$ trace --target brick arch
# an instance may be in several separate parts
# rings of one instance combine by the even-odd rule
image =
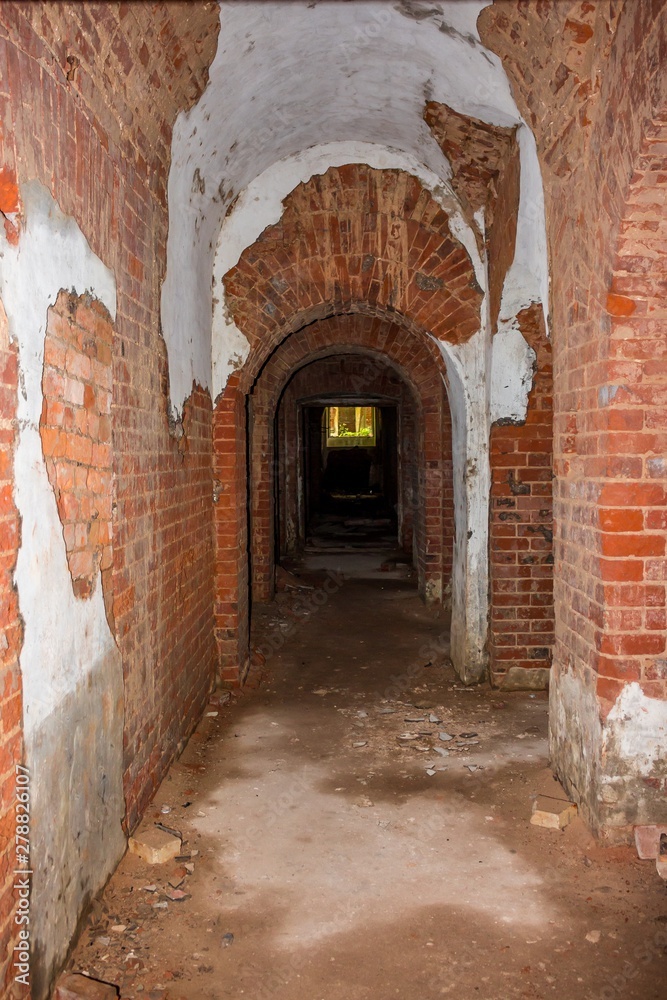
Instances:
[[[294,331],[294,316],[315,318],[362,309],[403,314],[416,326],[447,342],[463,343],[479,330],[482,296],[468,252],[450,232],[448,215],[416,178],[401,170],[377,170],[359,163],[333,168],[297,186],[285,200],[281,221],[267,228],[224,277],[226,307],[255,352],[261,344],[266,357],[286,333]]]
[[[307,536],[307,520],[306,495],[301,485],[310,474],[306,469],[302,419],[304,406],[308,406],[312,401],[352,394],[373,404],[394,406],[397,416],[397,451],[396,455],[397,491],[397,527],[398,543],[406,554],[413,554],[415,508],[419,497],[418,468],[418,437],[421,427],[419,401],[400,373],[380,355],[355,348],[346,353],[330,353],[302,365],[289,380],[279,400],[275,418],[277,455],[276,462],[277,477],[274,488],[276,514],[275,558],[288,557],[299,553],[305,545]]]
[[[342,316],[328,317],[280,339],[280,330],[273,338],[281,344],[267,360],[266,350],[257,345],[242,370],[234,372],[217,402],[214,414],[214,498],[216,513],[216,636],[223,679],[236,683],[242,681],[248,666],[250,570],[248,556],[249,543],[247,509],[248,449],[248,402],[252,393],[252,423],[256,431],[250,451],[261,455],[264,448],[268,455],[269,400],[275,408],[283,386],[300,361],[341,349],[379,353],[402,372],[420,400],[424,431],[423,460],[423,540],[434,540],[434,551],[428,551],[425,543],[419,546],[424,565],[419,569],[424,591],[439,600],[443,589],[443,567],[442,552],[443,432],[436,429],[437,413],[445,413],[449,422],[449,407],[443,404],[447,375],[445,360],[437,344],[397,315],[390,318],[354,313]],[[261,580],[259,593],[267,597],[272,573],[265,562],[257,574]],[[265,493],[262,503],[255,510],[255,519],[270,520],[270,493]],[[266,385],[265,415],[260,418],[262,385]],[[451,443],[450,422],[445,437]]]
[[[450,581],[452,564],[451,548],[454,534],[451,419],[445,386],[446,373],[442,356],[434,344],[403,326],[375,317],[354,314],[334,317],[310,325],[285,339],[263,368],[252,389],[251,512],[252,593],[255,600],[267,600],[272,596],[274,559],[272,498],[273,494],[274,438],[272,430],[279,402],[288,384],[305,365],[332,355],[356,352],[395,371],[414,397],[418,454],[416,477],[417,509],[414,527],[418,557],[417,569],[420,591],[428,600],[441,601]],[[412,528],[408,518],[402,526],[406,547],[411,541]],[[378,392],[376,368],[369,380]]]

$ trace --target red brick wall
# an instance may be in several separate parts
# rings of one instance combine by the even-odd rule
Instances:
[[[624,782],[626,762],[601,760],[597,773],[589,765],[599,747],[580,748],[590,732],[577,714],[590,694],[603,720],[625,684],[637,679],[647,693],[661,695],[665,642],[663,622],[665,562],[663,551],[666,496],[659,474],[664,397],[660,371],[665,286],[651,241],[657,237],[662,252],[659,166],[664,166],[664,141],[659,136],[667,114],[667,74],[663,73],[667,43],[667,8],[663,2],[542,2],[538,4],[501,0],[481,14],[482,37],[503,59],[521,111],[535,133],[543,175],[552,283],[551,318],[554,373],[555,682],[569,674],[568,691],[577,683],[581,702],[564,707],[571,739],[563,731],[553,746],[560,773],[577,794],[586,819],[598,830],[632,815],[640,795],[644,817],[663,810],[664,790],[627,773],[627,799],[606,805],[597,782],[606,766]],[[649,344],[653,358],[643,355]]]
[[[491,681],[501,685],[510,667],[533,668],[550,668],[554,639],[553,579],[552,444],[552,385],[551,344],[546,337],[541,306],[534,306],[519,315],[519,324],[525,338],[536,354],[535,369],[525,423],[494,425],[491,432],[490,451],[491,458],[490,551],[491,614],[489,640]]]
[[[4,310],[0,304],[0,627],[0,996],[9,996],[13,975],[11,953],[18,929],[13,922],[15,899],[13,872],[15,868],[16,786],[15,765],[22,761],[22,712],[21,679],[18,660],[22,639],[22,629],[17,596],[12,576],[16,561],[20,536],[20,523],[13,492],[13,464],[16,435],[16,414],[18,383],[17,353],[9,341],[8,328]]]
[[[113,524],[113,580],[115,621],[125,676],[125,784],[128,828],[135,825],[177,747],[192,728],[204,704],[214,664],[211,498],[211,404],[205,392],[193,391],[183,423],[186,436],[178,440],[168,431],[166,350],[159,332],[159,289],[164,267],[167,224],[166,189],[172,124],[177,112],[201,92],[215,45],[217,10],[206,5],[100,5],[4,3],[0,11],[0,111],[4,125],[0,143],[0,163],[17,171],[19,183],[36,177],[50,190],[64,212],[75,218],[94,251],[116,274],[118,304],[113,351],[112,443],[116,509]]]
[[[77,297],[61,291],[54,306],[49,309],[45,342],[42,387],[44,399],[40,423],[40,432],[49,481],[55,493],[75,596],[85,599],[93,593],[99,569],[103,575],[106,607],[110,610],[112,601],[110,572],[112,564],[111,533],[112,467],[111,444],[112,354],[113,330],[106,308],[88,296]]]
[[[247,552],[248,536],[247,512],[246,397],[239,387],[239,377],[234,373],[216,404],[213,423],[214,473],[215,572],[215,632],[221,676],[224,681],[234,684],[243,683],[249,664],[249,572]]]
[[[667,535],[667,340],[664,329],[667,318],[667,290],[665,256],[667,233],[665,206],[667,202],[667,120],[648,123],[629,187],[619,234],[610,293],[607,299],[610,338],[608,358],[601,368],[598,398],[606,410],[597,421],[606,454],[602,464],[593,458],[591,474],[607,473],[609,480],[601,489],[598,499],[600,570],[599,598],[604,611],[596,633],[598,693],[605,702],[612,704],[626,681],[637,681],[648,696],[667,699],[666,543]]]

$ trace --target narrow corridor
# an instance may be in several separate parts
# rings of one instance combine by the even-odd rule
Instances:
[[[275,602],[257,609],[254,644],[267,652],[266,664],[227,705],[213,704],[150,806],[140,830],[159,822],[183,834],[182,860],[152,867],[128,853],[93,911],[68,967],[119,985],[122,996],[198,1000],[247,997],[256,1000],[378,1000],[395,996],[409,1000],[450,995],[458,1000],[555,997],[664,999],[667,904],[664,885],[631,848],[601,849],[577,819],[562,833],[529,825],[533,797],[558,788],[548,768],[547,693],[498,693],[486,687],[462,688],[448,663],[446,620],[423,605],[399,568],[371,579],[346,578],[318,570],[290,578]]]

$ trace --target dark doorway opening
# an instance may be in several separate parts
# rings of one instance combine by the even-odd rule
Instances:
[[[370,401],[333,400],[327,405],[308,405],[303,407],[306,510],[306,544],[309,549],[342,547],[350,548],[397,545],[398,474],[397,407]]]

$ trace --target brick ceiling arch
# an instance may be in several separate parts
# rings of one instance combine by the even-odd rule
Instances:
[[[443,381],[447,386],[447,376],[443,357],[435,344],[406,327],[391,320],[357,313],[338,315],[314,322],[289,335],[276,349],[263,367],[255,382],[255,392],[259,392],[275,406],[283,390],[293,375],[306,364],[338,353],[361,353],[380,360],[394,370],[405,381],[420,404],[425,405],[436,398]]]
[[[467,251],[451,233],[447,214],[417,179],[399,170],[375,170],[361,163],[332,169],[297,187],[286,200],[281,222],[266,229],[225,277],[227,308],[253,348],[260,341],[272,342],[289,326],[294,315],[331,304],[338,313],[359,306],[398,312],[437,338],[452,343],[466,342],[480,327],[480,307],[483,296]]]

